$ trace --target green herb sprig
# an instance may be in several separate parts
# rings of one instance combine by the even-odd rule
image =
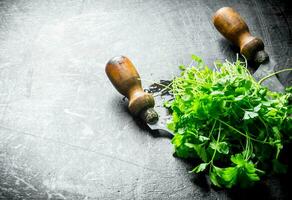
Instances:
[[[273,92],[262,86],[254,79],[246,68],[244,63],[238,60],[233,63],[227,61],[214,63],[216,70],[209,69],[200,58],[194,55],[191,57],[195,62],[190,67],[180,66],[182,71],[181,76],[175,78],[170,85],[174,100],[170,102],[165,102],[165,106],[172,110],[172,121],[168,123],[168,128],[175,133],[172,142],[174,146],[176,156],[184,158],[191,158],[199,160],[198,164],[191,172],[198,173],[208,171],[211,182],[216,186],[230,188],[237,185],[241,187],[248,187],[260,180],[260,177],[266,173],[284,173],[287,168],[280,160],[280,153],[287,143],[291,141],[292,127],[292,109],[288,102],[291,97],[291,87],[286,94]]]

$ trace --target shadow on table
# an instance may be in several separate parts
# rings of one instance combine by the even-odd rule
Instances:
[[[285,149],[289,149],[287,151],[282,153],[286,156],[288,166],[290,166],[287,174],[277,175],[271,175],[263,178],[256,184],[253,187],[244,189],[240,188],[224,189],[216,187],[211,185],[209,178],[206,174],[194,174],[192,181],[197,187],[198,185],[203,192],[208,192],[215,191],[219,193],[224,193],[231,199],[238,200],[255,199],[255,198],[268,200],[279,199],[292,199],[292,192],[290,182],[292,179],[292,160],[289,156],[292,150],[292,146],[291,144]],[[193,163],[193,161],[184,160],[184,162]],[[191,164],[195,167],[196,165]]]
[[[291,173],[285,176],[276,176],[278,177],[272,176],[268,177],[264,180],[261,180],[261,182],[257,184],[253,187],[248,189],[242,189],[236,188],[229,190],[226,191],[227,195],[232,199],[254,199],[255,197],[261,199],[291,199],[292,197],[289,184],[289,179],[291,179]]]
[[[133,119],[138,128],[145,131],[151,136],[155,138],[165,138],[172,139],[173,137],[173,135],[169,132],[165,130],[153,130],[144,122],[138,117],[133,117]],[[131,114],[127,109],[128,114],[131,115]]]
[[[244,189],[240,188],[224,189],[216,187],[211,185],[208,175],[204,174],[194,174],[194,175],[191,181],[193,182],[195,186],[200,188],[201,192],[210,194],[212,192],[223,193],[230,199],[238,200],[255,199],[273,200],[276,199],[292,199],[292,194],[291,187],[289,183],[292,177],[291,168],[289,173],[285,175],[277,176],[273,176],[267,177],[252,187]]]

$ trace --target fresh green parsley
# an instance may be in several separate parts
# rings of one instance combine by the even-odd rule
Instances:
[[[172,140],[176,156],[184,158],[192,158],[198,160],[198,165],[191,171],[195,173],[199,173],[204,171],[208,173],[211,181],[215,186],[230,188],[235,186],[248,187],[260,180],[261,176],[268,173],[284,173],[288,167],[282,163],[280,157],[281,152],[287,143],[291,141],[292,127],[292,108],[289,104],[289,97],[291,101],[291,88],[288,88],[285,94],[273,92],[259,84],[251,75],[246,68],[244,63],[237,61],[233,63],[227,61],[222,63],[217,61],[215,64],[215,70],[209,69],[199,57],[192,55],[195,64],[188,67],[180,66],[182,72],[181,76],[175,78],[169,86],[174,99],[170,102],[166,102],[165,106],[169,108],[172,112],[172,119],[168,124],[168,128],[176,134]]]

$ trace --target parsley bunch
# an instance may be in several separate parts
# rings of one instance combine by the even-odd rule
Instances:
[[[291,106],[289,106],[289,98],[291,99],[291,91],[284,94],[273,92],[257,83],[248,71],[243,63],[238,60],[234,63],[227,62],[221,63],[219,62],[215,63],[216,70],[209,69],[198,56],[193,55],[192,57],[195,62],[190,67],[180,66],[182,70],[181,76],[175,78],[170,85],[172,94],[174,98],[171,102],[165,102],[165,106],[169,108],[172,112],[172,119],[168,124],[168,128],[176,134],[172,140],[175,150],[175,154],[179,157],[197,159],[200,163],[191,171],[197,173],[204,171],[209,172],[211,182],[216,186],[230,188],[237,185],[241,187],[247,187],[258,181],[263,174],[275,172],[280,173],[285,172],[287,167],[280,162],[280,154],[284,146],[291,141],[292,127]]]

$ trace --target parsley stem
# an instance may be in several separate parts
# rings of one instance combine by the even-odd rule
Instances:
[[[217,120],[214,121],[214,122],[211,130],[208,137],[210,139],[211,136],[215,127]]]
[[[226,123],[219,119],[216,119],[219,121],[230,128],[231,129],[235,131],[241,135],[250,139],[257,142],[265,144],[270,144],[270,143],[255,139],[251,137],[250,136],[243,133],[237,129],[230,125]]]
[[[288,68],[286,69],[280,70],[276,72],[270,74],[262,78],[258,83],[258,84],[262,84],[262,82],[263,82],[269,78],[277,74],[288,71],[292,71],[292,68]]]
[[[252,140],[250,138],[246,138],[246,146],[244,152],[245,150],[244,156],[246,161],[249,160],[251,155],[253,151],[253,146],[250,140]]]
[[[258,116],[260,120],[265,127],[267,133],[266,137],[264,141],[266,141],[268,137],[269,133],[268,127],[266,123],[264,121],[260,116],[261,115]]]
[[[217,151],[218,150],[214,149],[214,152],[211,159],[209,163],[213,166],[213,161],[215,157]],[[219,125],[219,130],[216,142],[218,145],[218,143],[220,139],[221,127],[221,122]]]

